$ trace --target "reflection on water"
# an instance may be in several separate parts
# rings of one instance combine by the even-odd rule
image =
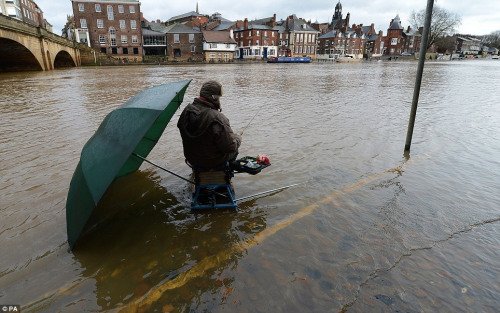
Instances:
[[[99,220],[107,220],[83,238],[74,255],[85,269],[82,274],[95,279],[97,299],[97,304],[102,308],[109,309],[135,298],[142,296],[159,282],[172,280],[195,266],[199,262],[212,255],[216,255],[250,236],[263,230],[266,225],[262,212],[255,211],[229,212],[225,214],[206,214],[195,217],[159,184],[159,178],[150,173],[139,172],[115,182],[96,212],[101,212]],[[230,283],[217,277],[218,268],[236,267],[242,253],[236,253],[228,258],[226,262],[221,262],[215,267],[188,285],[180,287],[174,295],[169,296],[168,304],[174,307],[180,307],[188,303],[196,302],[200,291],[213,292]],[[102,259],[103,262],[96,263],[95,259]],[[141,249],[130,248],[140,246]],[[199,291],[193,293],[193,288]],[[116,290],[113,286],[119,286]]]
[[[27,312],[79,312],[86,311],[193,312],[454,311],[493,312],[498,305],[499,231],[500,144],[498,139],[500,64],[489,61],[426,63],[411,157],[402,155],[417,63],[406,62],[296,65],[266,64],[162,67],[158,66],[75,69],[42,73],[0,73],[0,216],[0,303],[21,303]],[[295,183],[302,185],[241,204],[238,212],[216,212],[194,215],[189,211],[190,185],[145,164],[140,171],[116,181],[106,193],[75,252],[67,251],[64,201],[82,147],[108,112],[145,87],[187,78],[194,79],[184,98],[190,102],[206,79],[217,79],[224,85],[223,110],[236,131],[243,129],[257,112],[257,116],[246,129],[240,155],[270,154],[273,165],[257,176],[241,175],[233,179],[237,197]],[[189,175],[175,123],[170,124],[149,158],[184,176]]]

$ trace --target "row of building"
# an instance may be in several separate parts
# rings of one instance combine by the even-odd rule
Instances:
[[[52,32],[52,25],[45,20],[43,16],[43,12],[36,2],[31,0],[0,0],[0,14],[2,14],[21,21],[36,27],[41,27],[48,30],[48,31]]]
[[[411,55],[419,51],[422,29],[403,28],[399,15],[391,20],[385,36],[382,31],[376,31],[373,22],[370,26],[350,23],[350,13],[343,15],[340,0],[335,6],[331,21],[327,23],[309,22],[293,14],[277,21],[276,15],[263,19],[230,21],[224,18],[218,13],[207,15],[200,14],[196,4],[196,10],[173,17],[166,21],[149,21],[143,18],[139,0],[71,0],[73,15],[68,17],[68,21],[63,31],[63,36],[84,44],[100,52],[117,58],[140,61],[144,59],[161,59],[171,61],[216,62],[231,62],[235,59],[256,60],[280,56],[306,56],[316,59],[328,59],[347,54],[355,58],[388,56]],[[43,17],[43,12],[33,0],[0,0],[0,12],[35,26],[45,28],[51,31],[51,26]],[[458,50],[473,54],[481,49],[477,39],[459,36],[456,39]]]
[[[147,21],[141,14],[139,0],[72,0],[73,14],[66,29],[69,37],[86,44],[101,52],[123,58],[143,59],[152,56],[161,57],[173,61],[231,62],[235,59],[264,59],[280,56],[307,56],[313,58],[329,58],[333,55],[351,55],[358,58],[385,55],[398,55],[402,53],[413,53],[419,49],[421,35],[419,31],[409,28],[403,29],[398,15],[392,20],[385,37],[381,31],[376,31],[373,24],[369,26],[350,24],[350,13],[343,17],[341,2],[336,3],[331,23],[313,23],[292,15],[278,21],[275,14],[271,17],[249,21],[248,19],[232,21],[223,18],[220,14],[206,15],[200,14],[198,10],[175,16],[164,22],[158,21]]]

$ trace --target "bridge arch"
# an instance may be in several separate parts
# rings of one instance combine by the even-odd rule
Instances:
[[[15,40],[10,38],[0,37],[0,72],[15,71],[43,71],[43,65],[34,53],[23,44]]]
[[[76,67],[76,63],[72,56],[67,51],[63,50],[62,50],[57,53],[57,54],[54,59],[53,69],[60,68]]]

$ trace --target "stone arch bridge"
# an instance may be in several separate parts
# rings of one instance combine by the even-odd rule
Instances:
[[[1,14],[0,15],[0,72],[10,71],[37,70],[39,71],[52,70],[56,68],[81,66],[81,58],[80,51],[77,44],[64,38],[49,32],[42,28],[33,26]]]

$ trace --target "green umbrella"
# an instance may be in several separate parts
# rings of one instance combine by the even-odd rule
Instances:
[[[139,168],[144,160],[134,155],[146,157],[160,138],[165,128],[183,100],[184,94],[191,80],[185,80],[166,84],[144,90],[107,115],[95,133],[88,141],[82,149],[80,160],[71,180],[66,206],[67,231],[70,248],[73,248],[92,212],[109,186],[117,178],[132,173]]]

